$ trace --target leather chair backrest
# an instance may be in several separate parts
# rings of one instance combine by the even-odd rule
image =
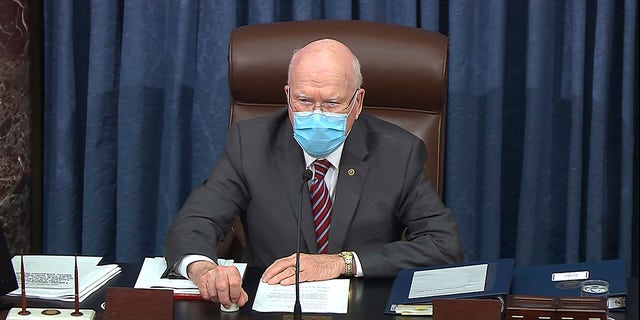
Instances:
[[[230,124],[269,113],[279,108],[286,107],[286,98],[283,88],[287,81],[288,64],[294,50],[320,38],[333,38],[346,44],[360,60],[363,77],[363,86],[366,90],[364,105],[365,112],[383,119],[404,128],[424,141],[428,153],[425,170],[435,189],[442,195],[444,166],[448,39],[444,35],[422,29],[362,20],[307,20],[242,26],[234,29],[230,37],[228,63],[229,81],[231,97]]]

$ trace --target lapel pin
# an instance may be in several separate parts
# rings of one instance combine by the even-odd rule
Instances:
[[[351,168],[350,167],[347,171],[347,175],[350,176],[354,176],[356,172],[355,169]]]

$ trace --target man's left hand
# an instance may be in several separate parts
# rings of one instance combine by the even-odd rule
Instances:
[[[345,266],[344,259],[337,254],[310,254],[300,253],[300,273],[299,278],[300,282],[326,280],[336,278],[345,273]],[[262,281],[271,284],[275,284],[288,285],[295,284],[295,276],[296,254],[278,259],[267,268],[263,274]]]

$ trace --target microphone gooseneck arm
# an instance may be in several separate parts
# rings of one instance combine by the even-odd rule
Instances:
[[[294,315],[294,320],[301,320],[302,309],[301,311],[299,280],[300,270],[300,244],[301,222],[301,214],[302,208],[301,208],[303,189],[309,180],[312,178],[313,174],[311,170],[306,169],[302,176],[303,183],[301,185],[299,194],[298,205],[297,219],[296,242],[296,252],[295,275],[295,299],[293,315]]]

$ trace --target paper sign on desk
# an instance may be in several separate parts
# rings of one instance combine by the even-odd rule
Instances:
[[[333,279],[324,281],[304,282],[300,283],[300,300],[301,308],[303,313],[335,313],[346,314],[348,310],[349,290],[350,279]],[[260,312],[293,312],[295,300],[295,285],[284,286],[279,284],[270,285],[261,281],[260,280],[253,305],[253,310]]]
[[[191,280],[182,278],[180,279],[161,278],[167,267],[166,261],[164,257],[146,257],[141,268],[138,278],[133,288],[162,289],[173,289],[175,299],[202,299],[197,286]],[[232,260],[218,259],[217,264],[227,266],[232,265],[238,268],[241,276],[243,276],[247,265],[246,263],[237,263]]]
[[[385,313],[390,314],[413,315],[431,315],[433,311],[432,304],[434,298],[496,298],[500,299],[509,293],[511,282],[514,259],[501,259],[493,261],[431,267],[418,268],[401,270],[396,276],[387,303]]]

